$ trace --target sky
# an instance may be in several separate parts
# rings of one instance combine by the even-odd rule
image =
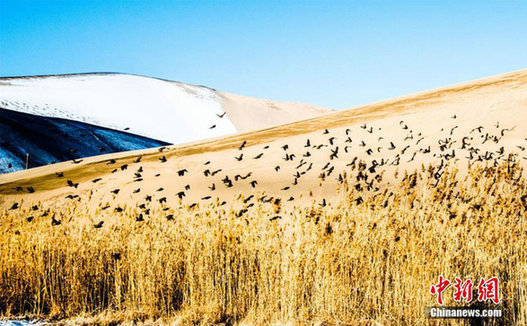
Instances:
[[[92,72],[115,72],[139,74],[206,86],[233,93],[276,100],[304,102],[336,109],[341,109],[478,78],[527,68],[527,1],[306,1],[14,1],[0,0],[0,76],[13,76]]]

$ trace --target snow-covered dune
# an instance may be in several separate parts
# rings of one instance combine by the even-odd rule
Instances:
[[[217,91],[211,88],[147,77],[125,74],[100,73],[46,76],[0,78],[0,173],[10,172],[24,168],[26,152],[30,154],[29,168],[60,161],[112,152],[146,148],[168,143],[179,144],[264,128],[317,116],[332,111],[327,109],[298,103],[272,101],[236,95]],[[115,140],[123,140],[119,145]]]
[[[244,97],[242,101],[232,100],[234,95],[223,93],[207,87],[191,85],[148,77],[123,74],[78,74],[74,75],[12,78],[0,79],[0,107],[30,114],[66,119],[88,123],[112,129],[123,130],[135,134],[172,143],[183,143],[225,135],[310,118],[328,112],[327,109],[293,103],[284,103]],[[262,120],[261,115],[269,116]]]
[[[30,78],[20,78],[3,80],[3,84],[0,88],[0,105],[6,109],[37,115],[73,120],[118,130],[127,130],[128,132],[173,143],[180,143],[234,133],[236,129],[229,119],[218,117],[224,112],[219,99],[212,89],[173,83],[157,79],[130,75],[110,74],[90,74],[65,76]]]

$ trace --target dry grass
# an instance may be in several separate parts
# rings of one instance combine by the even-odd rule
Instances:
[[[32,315],[58,319],[80,316],[99,322],[165,319],[184,324],[241,323],[265,324],[282,322],[343,324],[422,324],[428,322],[424,313],[425,307],[434,305],[436,299],[427,291],[441,273],[449,279],[499,276],[506,324],[527,324],[527,236],[526,232],[527,188],[520,168],[509,162],[496,167],[472,166],[466,176],[458,175],[452,166],[436,181],[433,168],[424,168],[402,179],[401,183],[367,193],[348,186],[347,181],[356,176],[359,168],[348,171],[348,178],[340,186],[339,201],[323,208],[317,203],[307,206],[257,204],[241,217],[236,217],[236,209],[215,205],[164,211],[157,209],[143,222],[136,222],[137,210],[132,207],[105,219],[105,225],[97,230],[92,225],[106,213],[89,211],[80,202],[69,207],[52,208],[48,217],[37,216],[29,223],[26,218],[32,214],[28,202],[18,209],[0,212],[0,315]],[[52,214],[62,221],[61,225],[51,226]],[[445,293],[447,305],[452,305],[451,290]],[[460,320],[441,320],[446,324],[459,324]],[[277,210],[282,218],[271,221]],[[165,218],[173,212],[174,220]],[[356,201],[360,195],[364,202]]]

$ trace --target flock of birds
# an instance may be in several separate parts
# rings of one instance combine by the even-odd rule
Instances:
[[[396,172],[399,166],[406,167],[413,162],[415,167],[425,162],[435,162],[434,179],[439,180],[449,161],[481,162],[496,165],[506,160],[511,150],[499,145],[503,138],[517,127],[507,128],[500,126],[499,122],[492,126],[477,126],[461,136],[455,137],[459,127],[455,125],[448,130],[440,129],[440,138],[432,139],[409,127],[403,119],[396,126],[405,136],[402,140],[386,139],[388,133],[382,132],[382,128],[367,123],[346,128],[324,129],[314,133],[298,135],[296,142],[284,143],[251,144],[246,139],[230,151],[232,164],[223,162],[217,165],[212,161],[213,156],[203,156],[211,160],[203,160],[200,165],[182,166],[178,157],[170,155],[170,148],[161,147],[156,155],[157,163],[148,162],[144,164],[140,155],[131,161],[119,163],[119,159],[110,159],[103,163],[109,168],[108,173],[83,183],[89,184],[81,187],[81,182],[68,178],[66,172],[57,172],[55,177],[63,180],[69,193],[65,196],[67,200],[82,201],[88,192],[92,198],[94,192],[109,191],[101,195],[99,210],[117,214],[125,209],[119,203],[118,196],[124,193],[122,200],[132,197],[137,213],[135,220],[142,223],[157,208],[164,212],[168,220],[175,219],[171,209],[193,209],[202,205],[226,205],[230,199],[221,199],[230,190],[234,193],[243,191],[242,200],[243,205],[234,213],[240,218],[257,203],[279,205],[283,202],[295,202],[301,192],[317,186],[321,187],[330,180],[336,185],[347,178],[346,171],[355,170],[353,180],[347,180],[359,195],[355,199],[359,205],[363,200],[360,193],[380,191],[388,169]],[[27,221],[31,222],[37,214],[41,217],[50,217],[52,226],[61,225],[61,218],[50,214],[50,210],[33,204]],[[101,183],[115,173],[128,173],[125,181],[118,181],[127,189],[98,187],[93,185]],[[322,191],[314,200],[319,207],[330,205],[331,192]],[[15,191],[33,193],[38,190],[36,185],[31,187],[16,187]],[[256,164],[260,160],[274,154],[266,154],[274,148],[281,156]],[[525,152],[525,144],[517,144],[514,152]],[[9,209],[16,210],[21,208],[20,202],[13,202]],[[100,229],[105,224],[103,220],[93,224],[93,228]],[[281,215],[274,215],[269,220],[280,219]],[[195,181],[203,185],[194,190]],[[156,186],[142,186],[147,181]],[[259,168],[249,171],[249,167],[255,165]],[[308,187],[298,188],[302,181]],[[167,171],[172,171],[170,175],[161,176]],[[454,115],[449,118],[456,121],[458,116]],[[82,159],[71,161],[77,165]],[[104,205],[104,198],[110,199]],[[259,189],[261,184],[268,185]],[[260,177],[265,174],[272,177]],[[170,169],[163,168],[170,164]]]

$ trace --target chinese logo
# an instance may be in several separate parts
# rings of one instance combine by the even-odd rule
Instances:
[[[493,277],[486,280],[482,277],[477,287],[477,301],[484,302],[490,300],[496,304],[500,303],[499,294],[499,281],[497,277]],[[463,282],[460,278],[455,278],[455,283],[453,286],[454,290],[453,299],[457,302],[465,301],[469,304],[473,299],[473,284],[472,280],[468,279]],[[433,284],[430,288],[430,293],[437,296],[437,303],[443,306],[443,293],[452,285],[449,280],[440,275],[437,284]]]

